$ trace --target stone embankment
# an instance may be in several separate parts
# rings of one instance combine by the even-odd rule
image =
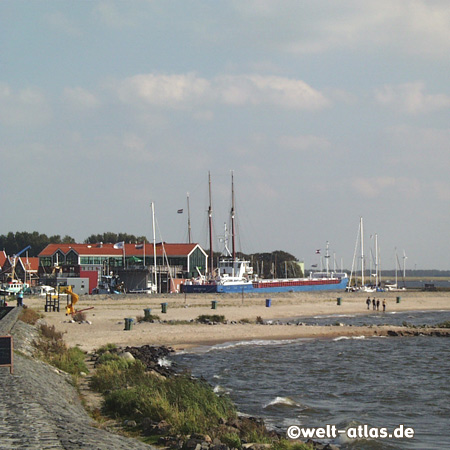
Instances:
[[[7,367],[0,367],[0,450],[44,450],[49,449],[82,450],[109,450],[113,449],[146,450],[154,448],[137,440],[120,436],[99,428],[86,412],[68,375],[43,362],[31,358],[32,352],[32,343],[37,337],[37,329],[17,320],[19,308],[15,308],[0,321],[0,336],[12,334],[14,346],[13,375]]]

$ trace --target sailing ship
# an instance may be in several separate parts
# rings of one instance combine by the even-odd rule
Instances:
[[[249,261],[237,257],[235,241],[235,212],[234,189],[234,179],[232,173],[232,192],[231,225],[232,251],[230,251],[227,244],[228,240],[226,232],[224,252],[219,260],[217,268],[213,267],[212,211],[211,202],[211,179],[209,174],[209,197],[210,203],[208,211],[209,220],[210,250],[210,274],[215,274],[209,278],[202,276],[196,279],[186,281],[180,286],[183,293],[266,293],[312,291],[335,290],[345,290],[348,284],[348,275],[344,272],[311,272],[310,277],[296,278],[288,278],[266,279],[260,278],[255,274]]]

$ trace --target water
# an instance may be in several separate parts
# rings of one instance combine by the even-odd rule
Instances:
[[[306,427],[322,427],[327,424],[336,425],[338,429],[366,424],[372,427],[386,427],[390,432],[401,424],[415,429],[415,438],[402,440],[386,439],[349,440],[344,436],[329,441],[345,449],[433,449],[450,448],[449,420],[450,414],[448,377],[450,370],[449,342],[447,338],[425,337],[381,338],[351,339],[347,338],[281,341],[260,341],[220,345],[174,356],[178,366],[191,368],[194,375],[206,378],[218,392],[228,392],[242,413],[264,418],[268,425],[283,432],[291,425]],[[436,313],[440,321],[449,320],[449,312],[434,313],[406,313],[415,316],[422,323],[435,323]]]
[[[303,323],[309,325],[334,325],[337,323],[342,323],[346,325],[362,326],[367,325],[387,325],[400,326],[405,322],[408,324],[417,326],[424,325],[434,325],[448,320],[450,314],[448,310],[434,311],[386,312],[372,311],[372,305],[369,314],[352,314],[330,315],[320,315],[312,317],[304,317],[281,320],[281,323],[289,322],[294,323]]]

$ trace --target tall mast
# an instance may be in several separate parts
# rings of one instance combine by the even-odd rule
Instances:
[[[208,172],[209,184],[209,207],[208,211],[209,223],[209,228],[210,250],[210,274],[212,277],[213,273],[213,269],[214,265],[213,258],[213,241],[212,220],[212,205],[211,184],[211,179],[210,172]]]
[[[189,191],[187,194],[187,201],[188,219],[188,242],[190,245],[191,241],[191,229],[190,212],[189,195]]]
[[[360,217],[360,226],[361,246],[361,286],[364,286],[364,242],[363,223],[363,219],[364,218]]]
[[[157,271],[156,250],[156,239],[155,218],[155,209],[154,202],[151,202],[152,218],[153,238],[153,247],[154,267],[154,284],[156,289],[156,293],[158,291],[157,286]]]
[[[232,234],[232,257],[234,261],[236,258],[235,236],[235,206],[234,185],[234,175],[233,171],[231,172],[232,178],[232,203],[231,214]]]
[[[378,274],[379,276],[378,271],[379,271],[378,266],[379,263],[378,258],[379,258],[378,251],[378,240],[377,233],[375,233],[375,284],[377,289],[378,287],[378,281],[379,283]]]

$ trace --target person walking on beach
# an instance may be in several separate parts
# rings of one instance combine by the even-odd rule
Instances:
[[[387,311],[386,310],[386,300],[384,299],[382,304],[383,308],[383,312]]]
[[[368,311],[370,308],[371,301],[369,296],[366,301]]]
[[[379,310],[380,304],[380,300],[378,299],[376,303],[376,306],[378,312]]]
[[[372,301],[373,310],[376,310],[376,301],[374,297]]]

